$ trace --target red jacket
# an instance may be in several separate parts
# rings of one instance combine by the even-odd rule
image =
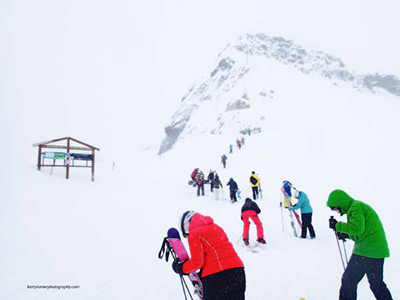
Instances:
[[[183,272],[187,274],[203,268],[202,277],[233,268],[244,267],[243,263],[237,254],[224,231],[220,226],[216,225],[211,217],[195,213],[192,218],[189,225],[189,232],[188,239],[191,255],[191,259],[185,262],[183,266]]]

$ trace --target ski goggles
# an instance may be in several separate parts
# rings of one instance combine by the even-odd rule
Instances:
[[[331,210],[336,212],[341,213],[341,207],[335,207],[333,206],[329,208],[331,209]]]

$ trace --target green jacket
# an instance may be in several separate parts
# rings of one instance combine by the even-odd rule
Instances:
[[[342,190],[334,190],[329,196],[327,204],[328,207],[341,207],[341,214],[347,214],[347,223],[339,222],[335,225],[338,232],[347,233],[351,239],[355,242],[353,253],[362,256],[372,258],[382,258],[389,257],[389,249],[384,230],[381,222],[376,212],[368,205],[360,201],[355,200]]]

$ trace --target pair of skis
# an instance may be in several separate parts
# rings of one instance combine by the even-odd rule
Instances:
[[[299,216],[296,211],[290,209],[293,205],[292,206],[291,198],[286,192],[283,186],[281,189],[281,190],[287,203],[291,222],[291,226],[293,230],[295,237],[298,237],[298,234],[295,222],[295,218],[301,229],[302,225]],[[282,207],[282,202],[281,205]]]
[[[261,199],[262,197],[263,199],[262,191],[263,191],[261,187],[261,186],[260,182],[258,188]]]
[[[175,262],[183,262],[189,259],[189,256],[182,241],[181,242],[179,231],[175,228],[170,228],[167,233],[167,237],[164,238],[161,248],[159,252],[158,256],[161,260],[165,254],[165,259],[168,263],[169,256],[170,254]],[[194,294],[198,295],[199,299],[202,300],[203,298],[203,286],[200,278],[198,274],[194,272],[187,274],[193,286],[194,290]],[[183,275],[180,275],[180,279],[185,299],[188,299],[185,293],[188,293],[189,297],[193,300],[193,298],[190,292]]]

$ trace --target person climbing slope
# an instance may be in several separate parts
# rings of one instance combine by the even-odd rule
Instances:
[[[259,187],[260,179],[255,175],[255,171],[252,171],[252,175],[250,176],[250,180],[249,180],[251,184],[253,195],[253,200],[256,200],[259,196]]]
[[[263,226],[258,216],[258,214],[262,212],[256,202],[252,201],[250,198],[246,198],[244,205],[242,206],[241,213],[241,218],[244,224],[243,229],[243,240],[245,244],[245,245],[249,245],[249,229],[250,225],[249,218],[253,221],[256,226],[257,230],[257,242],[261,244],[266,244],[266,241],[264,239],[264,233]]]
[[[347,222],[339,222],[332,217],[329,221],[329,227],[338,233],[346,235],[355,242],[353,252],[342,276],[339,300],[357,300],[357,285],[366,274],[368,279],[370,288],[377,300],[393,300],[391,294],[383,280],[383,275],[384,259],[390,255],[385,233],[383,226],[379,217],[375,211],[367,204],[354,199],[342,190],[337,189],[331,192],[327,202],[327,206],[341,215],[347,215]]]
[[[238,186],[236,182],[232,179],[234,178],[230,178],[229,182],[226,184],[229,186],[230,192],[230,198],[232,203],[237,202],[236,194],[238,190]]]
[[[201,274],[203,286],[203,300],[245,300],[246,280],[244,265],[227,236],[223,229],[215,223],[211,217],[202,215],[193,211],[186,211],[181,218],[181,227],[182,235],[187,238],[190,250],[190,259],[183,262],[173,262],[173,270],[178,274],[188,274],[197,270],[201,270]]]

